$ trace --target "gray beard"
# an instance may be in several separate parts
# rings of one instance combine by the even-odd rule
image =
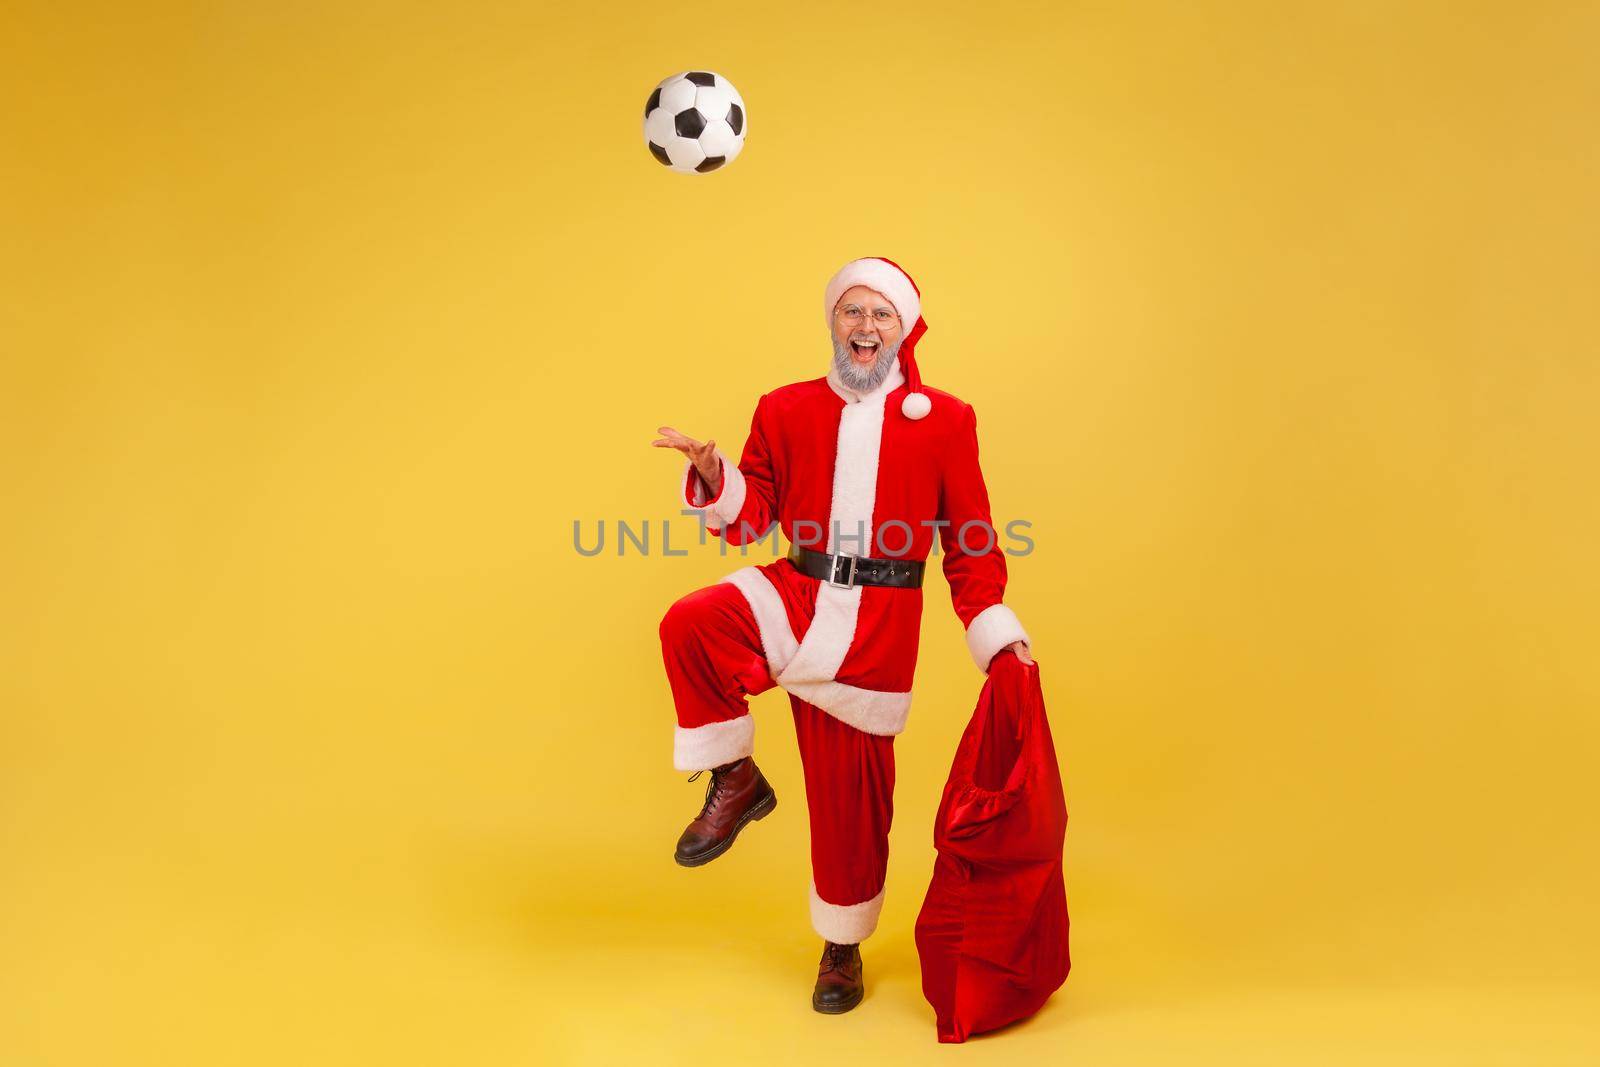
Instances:
[[[853,360],[852,349],[848,342],[841,343],[836,337],[832,339],[834,348],[833,365],[837,378],[847,388],[858,393],[869,393],[877,389],[887,377],[895,361],[902,339],[890,345],[880,345],[877,358],[871,368],[864,371]]]

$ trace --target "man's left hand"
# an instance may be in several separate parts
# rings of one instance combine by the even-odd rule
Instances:
[[[1021,641],[1017,641],[1005,647],[1013,652],[1024,665],[1033,665],[1034,661],[1025,642]]]

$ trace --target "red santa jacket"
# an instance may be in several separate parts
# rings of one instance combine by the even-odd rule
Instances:
[[[932,409],[925,418],[907,418],[900,409],[907,387],[897,359],[880,388],[862,395],[844,386],[835,375],[788,385],[760,397],[738,466],[722,455],[722,485],[714,497],[689,463],[682,482],[685,505],[704,514],[705,527],[735,546],[766,539],[776,522],[789,542],[849,555],[927,560],[938,533],[942,565],[973,659],[984,672],[997,651],[1029,636],[1003,600],[1007,570],[979,462],[975,415],[971,407],[951,394],[925,387]],[[751,605],[772,675],[780,687],[865,732],[890,735],[902,732],[910,710],[923,590],[863,585],[845,589],[803,575],[785,558],[766,564],[742,568],[722,579],[737,586]]]

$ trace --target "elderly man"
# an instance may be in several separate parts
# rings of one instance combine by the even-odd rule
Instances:
[[[745,698],[779,685],[789,694],[804,773],[811,837],[810,921],[825,942],[812,1001],[817,1012],[840,1013],[855,1007],[865,993],[859,943],[874,931],[883,902],[894,785],[893,739],[907,723],[918,644],[923,571],[937,531],[945,576],[973,658],[985,673],[993,656],[1008,647],[1029,663],[1028,636],[1002,599],[1007,577],[979,464],[974,409],[947,392],[922,388],[913,349],[926,328],[915,282],[890,260],[870,258],[848,263],[826,284],[824,310],[833,335],[833,360],[827,376],[778,388],[760,398],[738,465],[715,447],[663,426],[654,445],[684,452],[683,494],[709,530],[736,546],[763,539],[777,523],[792,546],[786,558],[740,570],[673,603],[659,625],[666,670],[676,708],[675,767],[711,775],[702,808],[677,842],[676,862],[697,867],[728,851],[742,827],[774,810],[776,794],[752,759],[754,727]]]

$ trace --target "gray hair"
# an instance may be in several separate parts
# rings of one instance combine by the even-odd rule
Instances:
[[[831,338],[834,346],[833,365],[838,378],[845,387],[859,393],[870,393],[879,387],[887,377],[895,362],[903,337],[890,344],[880,344],[876,360],[869,370],[863,371],[853,360],[849,342],[840,342],[836,336]]]

